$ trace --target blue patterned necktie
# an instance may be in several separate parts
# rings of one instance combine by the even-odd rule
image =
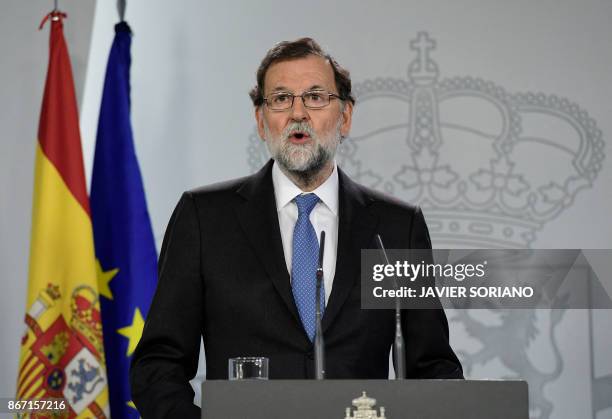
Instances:
[[[315,332],[315,318],[316,274],[318,259],[319,245],[314,228],[309,218],[311,212],[319,200],[316,194],[304,194],[294,198],[298,208],[298,218],[295,225],[293,235],[292,276],[292,290],[299,314],[307,334],[312,342]],[[325,302],[325,294],[323,283],[321,289],[321,304],[323,309]]]

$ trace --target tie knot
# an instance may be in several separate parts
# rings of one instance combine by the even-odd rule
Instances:
[[[304,215],[309,216],[311,212],[319,200],[319,197],[313,193],[308,194],[303,194],[296,196],[295,201],[298,208],[298,216]]]

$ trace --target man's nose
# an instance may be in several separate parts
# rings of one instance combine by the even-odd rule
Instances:
[[[307,120],[309,116],[307,110],[304,105],[303,101],[301,97],[298,96],[294,98],[293,105],[291,109],[291,119],[299,121]]]

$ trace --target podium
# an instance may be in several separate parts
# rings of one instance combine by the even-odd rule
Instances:
[[[319,418],[324,419],[366,418],[407,419],[476,419],[481,418],[528,419],[528,390],[526,381],[452,380],[248,380],[241,381],[205,380],[202,385],[202,419],[262,419],[279,418],[306,419]]]

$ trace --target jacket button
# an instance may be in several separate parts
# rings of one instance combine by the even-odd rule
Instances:
[[[306,353],[306,357],[311,360],[314,360],[314,354],[311,350],[311,352]]]

